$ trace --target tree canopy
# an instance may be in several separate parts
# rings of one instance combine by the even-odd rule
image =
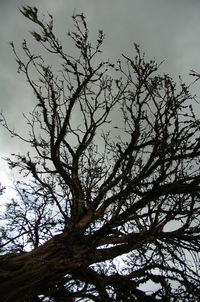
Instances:
[[[100,29],[95,43],[90,42],[89,33],[85,16],[81,13],[73,16],[74,30],[67,33],[74,45],[74,54],[69,54],[54,32],[52,15],[48,14],[48,21],[39,15],[37,8],[28,6],[21,9],[21,13],[39,28],[31,33],[41,50],[41,54],[34,54],[26,41],[22,43],[23,54],[19,55],[13,42],[11,44],[18,66],[18,71],[24,75],[35,96],[35,103],[33,111],[25,116],[27,135],[23,136],[11,129],[2,114],[1,123],[10,133],[28,145],[26,154],[13,154],[7,160],[10,167],[18,170],[21,175],[15,186],[17,196],[6,203],[6,210],[1,219],[7,223],[1,227],[0,286],[0,295],[3,302],[120,301],[199,301],[200,294],[199,279],[200,220],[200,171],[199,167],[200,155],[200,142],[199,138],[200,122],[195,114],[193,105],[195,101],[189,90],[189,86],[183,83],[180,77],[178,84],[167,74],[159,74],[160,65],[153,60],[148,60],[135,43],[133,57],[126,55],[116,62],[102,59],[102,45],[105,35]],[[151,290],[147,290],[147,284]]]

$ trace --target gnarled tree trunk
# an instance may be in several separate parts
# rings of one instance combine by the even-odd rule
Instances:
[[[0,276],[1,284],[0,293],[1,301],[8,302],[21,302],[34,297],[35,295],[42,294],[51,294],[56,283],[65,275],[79,270],[90,262],[92,262],[92,256],[88,250],[87,244],[82,244],[79,240],[75,242],[70,234],[64,232],[63,234],[55,236],[45,244],[30,252],[21,254],[11,254],[0,257]]]

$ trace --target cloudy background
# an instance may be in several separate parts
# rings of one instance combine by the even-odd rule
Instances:
[[[188,75],[190,70],[193,69],[200,71],[200,0],[34,0],[0,0],[0,109],[6,116],[11,126],[24,132],[24,124],[21,112],[27,112],[32,109],[33,101],[33,96],[22,75],[18,75],[16,64],[9,45],[9,41],[14,41],[16,46],[20,49],[20,44],[25,37],[28,41],[32,39],[29,33],[35,27],[19,13],[19,8],[23,5],[28,5],[35,6],[43,13],[49,12],[54,15],[55,28],[61,38],[65,38],[68,30],[72,26],[71,17],[74,12],[83,12],[87,18],[88,24],[90,31],[91,37],[95,37],[98,29],[103,29],[106,35],[106,40],[104,44],[104,50],[105,56],[113,60],[119,58],[123,52],[130,55],[133,51],[133,41],[140,45],[149,58],[155,58],[158,62],[165,60],[162,70],[177,79],[180,74],[186,82],[192,82]],[[0,181],[5,185],[9,185],[9,179],[12,177],[2,158],[13,152],[23,151],[20,143],[15,140],[11,140],[8,134],[2,129],[0,129]]]

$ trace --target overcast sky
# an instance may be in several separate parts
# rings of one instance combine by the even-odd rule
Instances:
[[[25,37],[27,40],[32,39],[28,32],[34,28],[32,24],[25,19],[20,13],[18,8],[24,5],[36,6],[43,13],[49,12],[54,15],[55,26],[60,36],[64,37],[69,28],[72,27],[71,17],[74,11],[79,12],[83,12],[87,18],[90,32],[93,38],[99,29],[103,29],[106,36],[106,40],[104,46],[105,56],[112,59],[120,57],[122,52],[130,55],[133,49],[133,42],[138,43],[148,56],[154,58],[159,62],[165,60],[162,70],[172,75],[176,79],[180,73],[184,79],[189,80],[188,75],[191,68],[200,71],[200,0],[34,0],[30,1],[18,0],[0,0],[0,104],[0,110],[4,112],[12,126],[23,129],[24,125],[22,118],[21,112],[27,112],[31,106],[33,101],[31,92],[23,77],[18,74],[16,68],[15,60],[11,52],[9,41],[14,41],[18,48]],[[20,145],[15,141],[11,141],[5,132],[0,128],[0,155],[1,157],[13,152],[20,150]],[[8,172],[5,167],[2,160],[0,160],[0,181],[6,184],[6,176]]]

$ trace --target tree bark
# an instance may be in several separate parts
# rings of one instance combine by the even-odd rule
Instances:
[[[77,271],[82,267],[88,264],[90,258],[86,252],[87,246],[83,244],[83,245],[79,242],[73,245],[73,237],[65,233],[64,232],[63,234],[55,236],[45,244],[30,252],[21,254],[11,254],[0,257],[0,280],[1,284],[0,293],[1,301],[8,302],[21,302],[34,297],[35,295],[51,293],[57,281],[61,280],[64,275]],[[87,254],[87,258],[83,256]]]

